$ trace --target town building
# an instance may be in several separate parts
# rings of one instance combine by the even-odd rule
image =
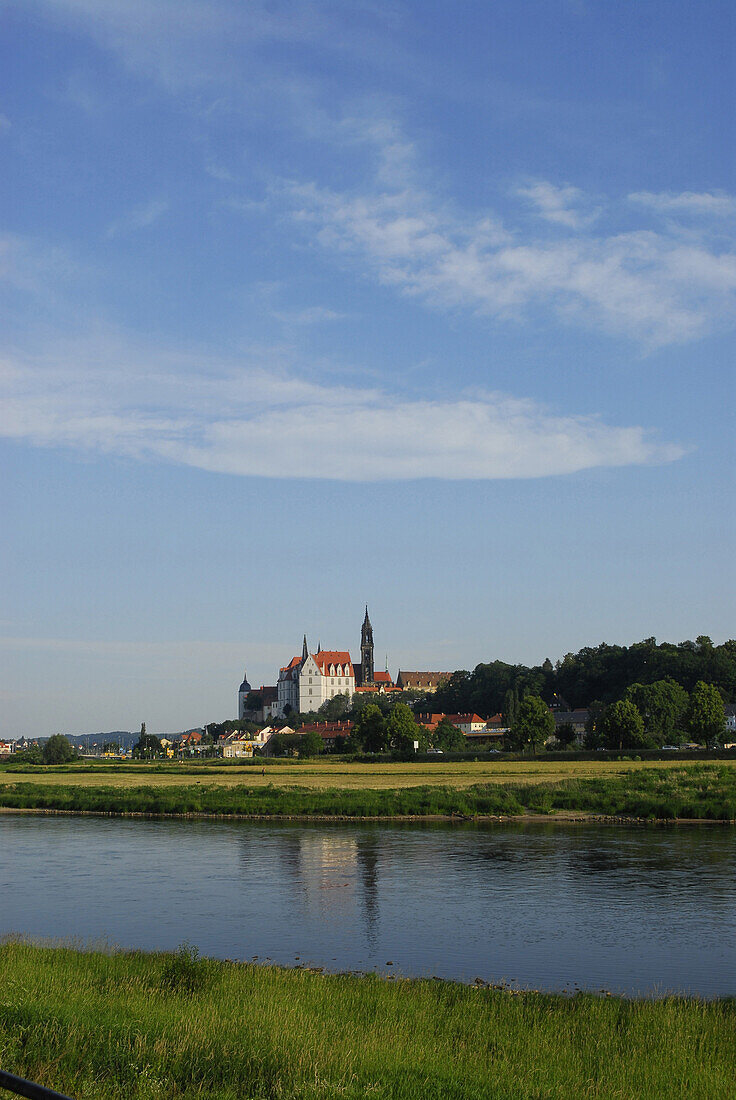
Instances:
[[[351,699],[355,691],[355,673],[349,651],[324,650],[320,647],[315,655],[309,653],[305,634],[303,641],[302,656],[294,658],[280,670],[278,685],[278,713],[283,716],[293,712],[305,713],[318,710],[323,703],[338,694],[345,694]]]
[[[435,692],[440,685],[448,681],[453,674],[446,672],[399,671],[395,684],[402,690],[414,690],[429,693]]]

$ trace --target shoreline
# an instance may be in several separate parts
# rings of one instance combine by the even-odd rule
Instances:
[[[133,811],[66,809],[60,808],[0,806],[0,815],[93,816],[91,817],[161,820],[255,821],[261,822],[276,821],[330,823],[428,823],[457,825],[480,824],[582,824],[640,826],[708,826],[731,827],[736,825],[736,819],[640,817],[623,815],[610,815],[562,810],[545,814],[534,813],[509,815],[413,814],[375,815],[271,813],[266,814],[210,813],[196,811],[177,813]]]

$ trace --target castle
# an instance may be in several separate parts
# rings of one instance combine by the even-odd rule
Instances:
[[[395,690],[389,671],[375,672],[373,630],[366,605],[365,615],[361,630],[360,663],[353,662],[349,651],[323,650],[320,643],[316,653],[310,653],[305,634],[301,655],[293,657],[289,663],[280,669],[276,687],[261,687],[256,694],[261,696],[259,719],[280,718],[294,712],[305,713],[318,710],[323,703],[339,694],[346,695],[350,698],[358,691],[380,691]],[[238,690],[238,715],[241,719],[249,716],[253,711],[246,706],[246,701],[252,690],[246,675]]]

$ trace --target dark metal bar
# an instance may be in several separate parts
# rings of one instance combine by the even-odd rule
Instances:
[[[68,1096],[4,1071],[0,1070],[0,1087],[10,1091],[29,1100],[72,1100]]]

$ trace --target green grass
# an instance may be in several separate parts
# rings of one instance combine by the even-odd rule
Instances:
[[[731,1100],[736,1076],[736,1007],[732,1001],[704,1002],[694,999],[636,1001],[582,994],[571,997],[476,988],[432,980],[389,980],[373,976],[333,975],[197,959],[196,953],[184,948],[178,955],[80,952],[67,948],[40,948],[12,942],[0,947],[0,1066],[82,1100],[164,1100],[245,1100],[249,1098],[445,1100],[565,1098]]]
[[[484,783],[458,789],[450,786],[409,786],[396,789],[370,789],[311,788],[303,786],[222,786],[211,784],[121,787],[23,782],[0,785],[0,807],[114,813],[385,818],[396,816],[459,815],[463,817],[506,815],[572,813],[661,820],[687,819],[733,821],[736,817],[736,769],[729,765],[694,764],[669,767],[645,768],[592,778],[567,779],[554,782]]]
[[[222,787],[266,787],[270,784],[316,789],[361,790],[394,790],[407,787],[436,786],[458,789],[484,784],[557,783],[564,780],[614,777],[637,771],[652,772],[690,765],[694,762],[670,756],[665,760],[640,760],[627,755],[611,758],[596,754],[585,760],[552,759],[546,755],[516,759],[484,757],[475,761],[454,761],[444,757],[436,757],[430,761],[397,761],[375,760],[369,763],[329,757],[302,761],[291,759],[260,759],[254,763],[213,761],[209,764],[164,762],[156,763],[86,762],[60,766],[20,766],[16,763],[0,764],[0,782],[10,785],[31,782],[40,784],[129,788],[154,785],[158,788],[212,783]],[[732,768],[736,777],[736,758],[721,761],[712,758],[702,764],[705,768]]]

